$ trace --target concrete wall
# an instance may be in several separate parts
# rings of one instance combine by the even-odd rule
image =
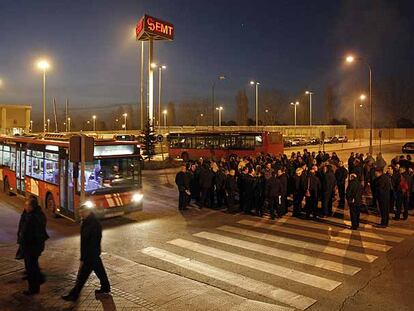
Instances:
[[[31,108],[30,106],[14,105],[0,105],[0,133],[5,134],[14,134],[13,131],[21,133],[22,131],[29,132],[30,128]]]
[[[379,139],[379,131],[382,131],[382,140],[393,139],[401,139],[414,140],[414,128],[385,128],[381,129],[373,129],[373,139]],[[369,129],[356,129],[355,135],[355,139],[369,139],[369,135],[370,131]],[[347,129],[346,134],[350,140],[354,140],[354,129]]]

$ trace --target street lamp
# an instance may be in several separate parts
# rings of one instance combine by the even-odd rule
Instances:
[[[167,115],[168,111],[166,109],[164,110],[163,111],[164,124],[164,128],[166,128],[167,122]]]
[[[357,125],[356,118],[356,107],[357,101],[354,101],[354,107],[353,111],[354,117],[354,122],[353,137],[354,142],[356,139],[356,129]],[[362,107],[362,100],[363,102],[366,98],[366,96],[365,94],[361,94],[359,97],[359,99],[361,102],[359,106]]]
[[[305,94],[308,95],[309,95],[309,119],[310,117],[309,121],[309,125],[312,126],[312,95],[315,93],[312,91],[306,91]]]
[[[3,85],[3,81],[4,80],[0,79],[0,89]]]
[[[93,130],[95,133],[96,129],[96,117],[97,119],[96,115],[94,115],[92,116],[93,122]]]
[[[127,129],[127,113],[125,113],[123,114],[124,120],[124,128],[126,132]]]
[[[215,115],[214,111],[215,103],[215,87],[216,81],[215,79],[212,85],[212,107],[211,105],[212,113],[212,128],[214,132],[214,125]],[[218,79],[216,80],[221,81],[226,79],[225,76],[220,76],[216,78]]]
[[[45,132],[46,122],[46,73],[50,68],[50,64],[47,60],[43,59],[37,61],[37,68],[41,70],[43,74],[42,85],[42,91],[43,109],[43,132]]]
[[[296,128],[297,124],[297,107],[299,104],[299,102],[297,101],[295,102],[291,102],[290,105],[294,106],[294,125]]]
[[[69,116],[67,119],[67,124],[68,126],[67,127],[69,133],[71,130],[71,119]]]
[[[47,132],[51,131],[50,130],[50,119],[47,119]]]
[[[369,153],[372,154],[373,152],[373,113],[372,92],[372,68],[370,64],[364,59],[360,57],[356,58],[352,55],[348,55],[345,59],[345,60],[348,64],[352,64],[355,60],[359,60],[363,62],[368,68],[369,72],[369,96],[370,116],[370,130],[369,149]]]
[[[256,123],[256,127],[258,127],[258,104],[259,106],[258,99],[258,87],[260,84],[259,82],[255,81],[250,81],[250,85],[254,86],[255,84],[255,108],[256,110],[255,115]]]
[[[159,72],[158,77],[158,113],[158,126],[161,127],[161,98],[162,80],[162,70],[164,70],[168,67],[165,65],[161,65],[159,66],[158,67]],[[152,68],[156,68],[157,66],[157,64],[151,64],[155,67]]]
[[[216,107],[216,110],[218,110],[219,122],[219,127],[221,127],[222,119],[222,114],[223,108],[221,105],[220,107]]]
[[[30,132],[34,131],[33,130],[33,120],[30,120]]]

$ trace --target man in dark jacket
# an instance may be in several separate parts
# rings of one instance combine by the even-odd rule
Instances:
[[[285,215],[287,212],[286,202],[287,198],[288,184],[288,179],[284,169],[278,169],[277,171],[277,175],[280,181],[281,189],[281,204],[280,208],[282,215]]]
[[[200,171],[199,180],[200,184],[201,194],[200,208],[205,207],[211,207],[212,205],[211,199],[212,195],[213,179],[213,174],[208,164],[204,163]]]
[[[272,221],[273,220],[275,219],[275,209],[276,211],[277,217],[280,218],[282,213],[280,209],[281,203],[281,185],[280,180],[276,177],[274,173],[273,173],[271,178],[270,178],[266,181],[265,188],[265,197],[268,204],[269,209]]]
[[[322,207],[323,216],[332,216],[332,205],[334,192],[336,184],[336,179],[334,174],[330,165],[327,165],[323,167],[323,171],[321,185],[322,191],[321,195]]]
[[[45,247],[45,242],[48,238],[48,235],[46,231],[46,218],[37,202],[36,197],[30,197],[25,204],[25,213],[22,214],[22,219],[19,224],[18,243],[25,262],[29,289],[23,292],[26,295],[34,295],[39,293],[40,289],[40,285],[44,283],[44,277],[40,270],[38,260]]]
[[[362,204],[362,200],[363,188],[361,184],[358,180],[356,174],[350,174],[350,178],[346,192],[346,197],[349,206],[352,226],[351,227],[352,230],[357,230],[359,226],[360,212],[360,208]]]
[[[346,168],[344,166],[342,161],[339,161],[338,166],[338,167],[335,172],[335,176],[337,184],[339,197],[339,206],[343,207],[345,203],[345,186],[346,180],[348,176],[348,172]]]
[[[310,214],[312,214],[315,219],[318,217],[318,198],[320,194],[321,186],[319,178],[315,175],[316,173],[315,168],[311,168],[308,175],[306,183],[305,202],[306,200],[305,208],[306,214],[306,218],[308,219],[310,218]]]
[[[302,176],[304,173],[302,168],[298,168],[295,173],[294,177],[293,178],[294,185],[293,198],[293,209],[292,216],[295,217],[300,217],[302,212],[302,203],[305,191],[305,186],[303,180],[304,180]]]
[[[235,175],[235,171],[234,169],[230,169],[229,173],[226,178],[225,184],[225,188],[226,196],[227,200],[228,212],[234,212],[235,210],[235,206],[236,196],[238,192],[238,188],[236,179]]]
[[[375,196],[377,201],[381,216],[381,222],[379,226],[384,228],[388,226],[389,218],[389,207],[390,199],[391,183],[389,179],[383,172],[382,168],[376,168],[375,173],[376,179],[375,188],[376,194]]]
[[[223,203],[224,205],[225,197],[225,188],[226,176],[222,168],[219,168],[217,172],[215,173],[214,178],[214,185],[216,190],[217,202],[217,208],[221,210]]]
[[[179,210],[187,210],[188,208],[186,207],[189,202],[190,188],[190,176],[187,172],[186,166],[184,163],[181,167],[181,171],[177,173],[175,180],[177,186],[179,191],[179,207],[178,205]]]
[[[400,175],[399,180],[397,185],[395,185],[397,189],[396,192],[396,208],[394,220],[400,220],[401,210],[402,206],[404,210],[403,213],[403,218],[405,221],[408,217],[408,204],[412,181],[411,177],[407,171],[406,167],[401,166],[399,170]]]
[[[99,290],[95,290],[95,294],[103,294],[111,292],[109,281],[100,256],[101,250],[102,228],[92,209],[94,209],[90,202],[80,206],[80,213],[82,220],[80,237],[81,241],[81,249],[80,266],[77,277],[76,284],[69,294],[62,296],[63,299],[69,301],[76,301],[83,287],[90,275],[93,270],[100,281],[101,288]]]

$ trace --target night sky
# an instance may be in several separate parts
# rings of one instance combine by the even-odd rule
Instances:
[[[220,74],[229,78],[218,86],[217,97],[232,109],[236,91],[247,86],[250,79],[257,79],[263,88],[283,90],[293,99],[309,87],[315,91],[314,101],[316,113],[322,114],[324,88],[329,84],[336,84],[341,96],[365,85],[356,85],[366,78],[366,72],[362,66],[352,69],[344,67],[341,57],[350,51],[362,55],[373,64],[376,80],[384,79],[391,74],[409,75],[414,71],[412,52],[414,46],[411,34],[414,29],[411,13],[414,8],[413,1],[342,1],[336,0],[314,1],[277,0],[259,1],[224,1],[166,0],[162,1],[114,0],[30,0],[0,0],[0,77],[4,84],[0,92],[0,102],[33,104],[35,113],[40,111],[41,95],[41,76],[34,64],[39,57],[46,56],[51,60],[53,68],[48,76],[48,96],[56,97],[60,105],[68,97],[73,107],[90,105],[92,111],[94,107],[120,103],[138,102],[140,46],[135,40],[133,31],[136,23],[145,12],[175,24],[175,41],[155,43],[155,60],[168,66],[163,76],[163,95],[166,100],[177,102],[210,96],[212,81]]]

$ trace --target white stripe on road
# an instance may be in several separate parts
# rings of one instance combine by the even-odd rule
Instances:
[[[373,232],[359,231],[353,230],[346,228],[341,228],[333,225],[326,222],[318,222],[296,219],[292,217],[283,218],[278,221],[278,224],[285,223],[289,224],[298,225],[304,227],[326,230],[330,232],[338,233],[355,237],[363,237],[381,240],[392,242],[400,242],[404,240],[404,238],[388,235],[382,234],[378,234]]]
[[[271,274],[310,286],[316,287],[325,290],[330,291],[339,286],[342,283],[328,279],[285,267],[247,257],[232,253],[219,249],[207,246],[194,242],[181,239],[176,239],[168,242],[168,243],[174,245],[200,253],[244,266],[253,269],[259,270],[263,272]]]
[[[336,236],[332,236],[328,234],[324,234],[293,228],[289,228],[276,225],[272,224],[262,223],[255,221],[246,220],[242,220],[237,223],[249,226],[252,226],[258,228],[262,228],[273,231],[291,234],[305,237],[324,241],[333,242],[340,244],[349,245],[382,252],[386,252],[392,248],[391,246],[370,242],[355,240],[348,238],[340,237]]]
[[[160,249],[153,247],[149,247],[141,250],[142,253],[189,270],[221,281],[229,284],[271,299],[275,301],[280,302],[301,310],[305,310],[317,301],[313,299],[287,290],[286,290],[231,272],[185,257]],[[280,306],[281,310],[290,310],[292,309]]]
[[[342,257],[364,262],[372,262],[378,258],[377,256],[333,247],[309,242],[299,240],[295,239],[272,235],[236,227],[228,226],[222,226],[217,228],[217,229],[233,233],[247,236],[256,238],[287,245],[309,250]]]
[[[372,229],[380,231],[385,233],[386,232],[398,234],[408,235],[412,235],[414,234],[414,230],[411,230],[403,228],[395,227],[379,228],[376,227],[371,224],[360,223],[359,225],[361,228],[368,229]],[[351,221],[337,218],[336,218],[331,217],[326,220],[328,221],[340,224],[345,224],[351,226]]]
[[[353,275],[361,270],[361,268],[314,257],[294,252],[279,249],[239,239],[237,239],[209,232],[201,232],[194,234],[194,236],[210,240],[229,245],[260,253],[280,258],[299,263],[348,275]]]

